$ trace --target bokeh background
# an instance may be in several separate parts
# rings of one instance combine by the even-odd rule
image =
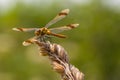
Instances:
[[[64,19],[60,21],[52,26],[50,27],[56,27],[64,25],[71,23],[78,23],[81,25],[75,29],[68,31],[62,33],[68,36],[66,39],[54,38],[51,40],[55,43],[57,43],[63,46],[66,50],[67,51],[70,58],[70,62],[82,71],[85,75],[85,80],[120,80],[120,0],[0,0],[0,80],[60,80],[60,76],[55,72],[51,69],[50,61],[45,57],[39,55],[39,52],[36,45],[32,45],[25,48],[22,44],[23,41],[35,35],[32,33],[34,32],[26,33],[12,31],[13,26],[14,27],[42,27],[47,23],[53,18],[55,17],[57,13],[64,9],[69,8],[70,10],[70,14]]]

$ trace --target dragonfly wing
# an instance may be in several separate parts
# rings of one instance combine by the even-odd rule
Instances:
[[[66,30],[70,30],[77,27],[78,26],[80,25],[78,24],[70,24],[68,25],[56,28],[53,28],[49,30],[54,33],[59,33]]]
[[[25,32],[35,31],[36,30],[40,28],[13,28],[12,30],[16,31]]]
[[[24,47],[25,46],[28,46],[34,43],[35,40],[36,42],[37,38],[35,35],[34,37],[30,38],[23,42]]]
[[[67,16],[69,12],[69,9],[66,9],[62,10],[60,13],[56,14],[58,15],[47,24],[46,25],[45,27],[47,28],[53,24]]]

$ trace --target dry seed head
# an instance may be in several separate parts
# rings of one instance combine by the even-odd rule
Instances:
[[[78,70],[75,66],[71,65],[70,64],[71,71],[73,74],[73,75],[76,79],[77,80],[84,80],[84,74]]]
[[[54,70],[59,73],[63,73],[64,71],[64,66],[60,64],[55,61],[52,62],[53,68]]]
[[[47,56],[49,55],[45,52],[40,52],[39,54],[42,56]]]
[[[41,53],[46,56],[46,54],[49,58],[51,60],[53,69],[61,75],[62,79],[63,80],[83,80],[84,78],[84,74],[81,72],[75,67],[69,63],[68,58],[67,52],[64,50],[64,48],[59,45],[55,44],[52,44],[48,42],[44,43],[44,42],[35,41],[35,42],[39,47]]]

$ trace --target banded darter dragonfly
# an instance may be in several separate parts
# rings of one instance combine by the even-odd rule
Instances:
[[[27,32],[34,31],[35,36],[24,41],[23,44],[25,46],[27,46],[34,43],[35,40],[38,40],[42,42],[45,42],[47,37],[55,36],[61,38],[66,38],[66,36],[62,34],[57,34],[59,33],[66,30],[70,30],[77,27],[78,26],[80,25],[78,24],[70,24],[63,26],[55,28],[53,28],[49,29],[50,26],[55,23],[59,21],[67,16],[69,12],[69,9],[65,9],[63,10],[59,13],[58,13],[56,17],[54,18],[49,22],[47,22],[49,23],[44,26],[46,27],[38,28],[13,28],[13,30],[23,32]]]

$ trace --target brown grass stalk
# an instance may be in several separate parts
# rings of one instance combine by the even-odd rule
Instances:
[[[71,64],[70,65],[69,59],[67,53],[62,46],[61,46],[57,44],[52,44],[49,42],[44,42],[46,43],[42,42],[36,41],[34,42],[39,46],[40,54],[44,56],[48,56],[52,64],[53,70],[54,70],[60,74],[62,79],[63,80],[84,80],[84,74],[83,73],[78,70],[80,69],[78,69],[74,66]]]

